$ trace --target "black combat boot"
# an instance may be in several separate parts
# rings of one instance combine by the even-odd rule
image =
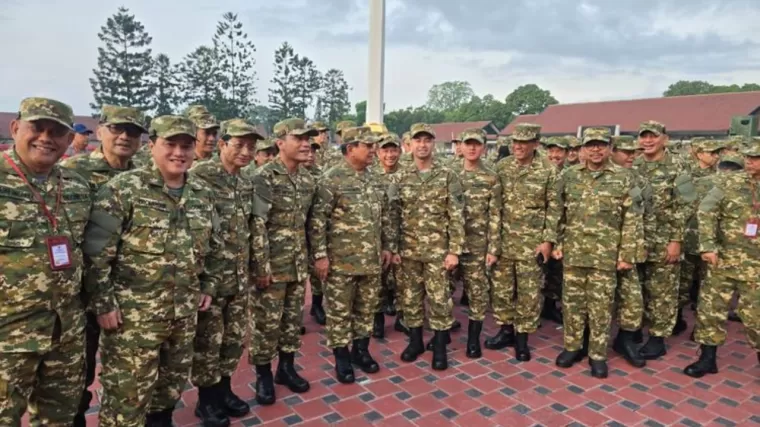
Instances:
[[[683,310],[680,308],[678,308],[676,322],[674,326],[672,331],[672,335],[677,336],[684,332],[688,327],[687,323],[683,317]]]
[[[447,331],[434,331],[434,341],[432,361],[431,365],[434,370],[446,370],[448,366],[447,359],[447,341],[450,341]]]
[[[700,345],[700,356],[697,362],[689,365],[684,369],[684,373],[689,376],[695,378],[700,378],[709,373],[714,374],[718,373],[717,362],[717,346],[707,345]]]
[[[219,384],[220,402],[220,406],[225,414],[229,417],[233,417],[238,418],[247,415],[250,411],[250,406],[236,395],[232,390],[231,383],[231,377],[227,376],[222,376]]]
[[[358,366],[363,372],[371,374],[379,371],[379,364],[374,360],[369,351],[369,338],[354,339],[351,355],[351,363]]]
[[[484,345],[486,349],[493,350],[500,350],[515,345],[515,334],[514,329],[512,325],[501,325],[499,332],[495,336],[487,338]]]
[[[613,350],[619,354],[631,365],[638,368],[643,368],[646,364],[646,360],[641,357],[633,340],[633,332],[631,332],[620,329],[614,341]]]
[[[555,300],[549,298],[545,298],[543,307],[541,315],[541,318],[548,320],[561,325],[563,324],[563,320],[562,313],[558,308]]]
[[[641,328],[638,329],[632,332],[632,339],[635,344],[642,344],[643,342],[643,332]]]
[[[374,315],[372,337],[380,339],[384,338],[385,316],[383,312],[379,312]]]
[[[195,411],[195,416],[201,419],[201,423],[203,427],[228,427],[230,424],[230,419],[223,413],[220,403],[221,398],[219,390],[218,384],[210,387],[198,387],[198,399]]]
[[[414,328],[409,328],[409,342],[408,346],[404,349],[401,355],[402,361],[407,362],[412,362],[416,360],[418,356],[424,353],[423,332],[422,327],[418,327]]]
[[[355,378],[354,371],[351,362],[348,347],[345,346],[333,349],[335,359],[335,368],[337,380],[341,383],[346,384],[355,383]]]
[[[608,377],[608,368],[606,360],[599,361],[595,360],[589,358],[589,364],[591,372],[591,376],[599,379],[603,379]]]
[[[397,314],[397,310],[395,305],[394,296],[393,292],[389,291],[390,292],[387,292],[386,300],[384,305],[384,309],[385,315],[390,316],[394,316]]]
[[[428,342],[426,346],[426,350],[429,351],[433,351],[435,343],[435,334]],[[449,330],[446,330],[446,343],[447,345],[451,343],[451,340]]]
[[[639,349],[639,356],[647,360],[654,360],[658,358],[667,354],[666,347],[664,341],[664,337],[656,337],[650,335],[650,336],[647,342],[643,347]]]
[[[466,356],[469,358],[480,358],[482,354],[480,342],[480,337],[482,329],[483,321],[470,320],[468,327],[468,337],[466,351]]]
[[[461,322],[456,319],[455,318],[450,329],[448,330],[452,331],[456,331],[462,328]]]
[[[310,315],[312,315],[317,323],[324,326],[326,323],[326,314],[323,307],[323,295],[312,295],[312,303],[310,311]]]
[[[173,427],[173,422],[172,417],[174,408],[168,408],[161,411],[148,413],[146,417],[146,427]]]
[[[558,356],[555,362],[556,366],[563,368],[570,368],[576,363],[582,360],[584,356],[583,355],[581,350],[571,351],[567,350],[563,350]]]
[[[531,357],[530,350],[528,344],[528,333],[519,333],[519,331],[516,335],[515,346],[515,358],[519,361],[523,362],[530,361]]]
[[[287,386],[293,393],[306,393],[310,388],[310,384],[303,378],[299,375],[295,369],[294,362],[294,353],[290,353],[279,351],[279,361],[277,371],[274,379],[275,383]]]
[[[410,331],[408,327],[403,323],[403,316],[401,312],[399,311],[397,315],[396,319],[394,323],[394,330],[404,333],[405,335],[410,336]]]
[[[270,405],[275,403],[276,398],[271,367],[271,362],[263,365],[256,365],[256,401],[261,405]]]

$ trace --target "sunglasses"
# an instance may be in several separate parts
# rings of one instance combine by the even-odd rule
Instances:
[[[136,126],[127,124],[110,124],[106,126],[113,135],[120,135],[124,132],[130,138],[136,138],[141,136],[142,130]]]

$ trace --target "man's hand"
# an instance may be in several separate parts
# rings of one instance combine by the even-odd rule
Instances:
[[[402,261],[401,256],[398,254],[393,254],[391,262],[394,265],[400,265]]]
[[[393,255],[391,252],[387,251],[382,251],[381,254],[381,260],[382,268],[383,270],[387,270],[390,266],[392,261]]]
[[[665,261],[669,264],[674,264],[680,262],[681,252],[681,243],[672,241],[667,244]]]
[[[318,278],[323,282],[326,281],[328,275],[329,269],[329,258],[323,257],[324,258],[317,259],[314,264],[314,268]]]
[[[210,307],[212,301],[212,297],[208,295],[204,294],[201,294],[199,300],[199,311],[203,312],[207,311]]]
[[[489,267],[493,266],[498,260],[499,259],[495,256],[491,254],[487,254],[486,257],[486,266]]]
[[[535,253],[537,256],[540,252],[543,255],[544,263],[547,263],[552,252],[552,243],[550,242],[542,242],[536,249]]]
[[[120,310],[117,310],[104,314],[97,316],[97,321],[101,328],[105,330],[113,330],[117,329],[123,322]]]
[[[617,270],[620,271],[628,271],[633,269],[633,265],[623,261],[618,261],[617,264]]]
[[[445,258],[444,263],[444,268],[448,271],[452,271],[459,263],[459,259],[457,255],[452,254],[448,254]]]
[[[256,279],[256,285],[258,289],[262,290],[268,288],[271,283],[272,279],[271,273],[270,275],[258,277]]]
[[[716,267],[718,266],[719,262],[718,254],[715,252],[706,252],[701,254],[701,259],[711,266]]]
[[[556,260],[562,260],[563,258],[563,251],[561,250],[554,250],[551,256]]]

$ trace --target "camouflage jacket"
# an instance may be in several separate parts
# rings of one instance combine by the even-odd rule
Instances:
[[[253,199],[253,183],[249,180],[239,175],[232,175],[227,172],[222,165],[221,161],[218,157],[211,160],[195,164],[191,169],[191,174],[203,180],[213,192],[216,209],[220,223],[221,237],[224,243],[224,250],[220,255],[223,260],[223,268],[221,272],[221,280],[217,292],[218,296],[234,296],[249,289],[249,271]]]
[[[514,260],[534,260],[536,248],[543,242],[557,243],[557,227],[560,211],[556,195],[556,168],[541,158],[535,157],[530,165],[521,167],[515,158],[511,156],[503,159],[497,165],[497,172],[500,178],[502,189],[502,230],[501,241],[502,246],[501,257]]]
[[[328,167],[324,167],[316,164],[310,167],[302,167],[311,175],[315,182],[317,181],[324,171],[325,171],[330,168]]]
[[[760,184],[755,180],[753,189],[752,179],[747,172],[741,171],[722,175],[715,180],[715,185],[700,204],[697,212],[700,244],[699,249],[701,253],[708,252],[717,252],[720,260],[717,269],[723,273],[738,280],[751,281],[756,282],[760,274],[760,238],[749,238],[744,235],[749,218],[760,218],[760,212],[752,210],[753,198],[752,192],[754,188],[754,200],[760,200]]]
[[[92,296],[91,307],[96,314],[103,314],[118,309],[133,321],[165,321],[194,315],[197,311],[200,292],[215,297],[219,285],[222,266],[223,243],[220,236],[219,219],[214,207],[214,196],[205,183],[189,174],[179,201],[171,196],[156,166],[152,164],[119,175],[104,185],[97,194],[90,219],[85,233],[84,254],[90,265],[85,283],[86,291]]]
[[[340,274],[357,275],[375,275],[381,272],[381,250],[397,253],[397,229],[391,223],[387,193],[374,185],[374,177],[370,172],[358,173],[345,161],[330,168],[319,180],[311,218],[308,226],[313,259],[329,257],[332,271]]]
[[[391,175],[391,183],[388,192],[391,203],[392,222],[399,225],[400,237],[399,249],[401,257],[424,262],[438,262],[443,260],[447,254],[461,255],[464,243],[464,219],[463,215],[464,197],[461,183],[455,172],[443,166],[439,160],[435,159],[430,169],[424,174],[420,173],[414,163],[404,166],[397,172]]]
[[[590,170],[584,163],[568,168],[558,181],[557,190],[562,212],[561,220],[559,225],[562,229],[559,246],[564,253],[563,265],[591,268],[607,271],[616,271],[618,260],[634,264],[638,256],[637,252],[643,244],[643,199],[635,194],[637,189],[633,172],[609,162],[598,172]]]
[[[60,319],[61,342],[70,342],[78,338],[82,332],[84,314],[80,297],[83,262],[81,245],[92,202],[87,182],[75,172],[54,165],[48,180],[42,184],[35,182],[34,177],[24,166],[12,147],[5,152],[21,170],[29,182],[44,199],[47,207],[57,220],[57,230],[53,230],[48,218],[43,215],[39,204],[28,186],[16,173],[4,156],[0,155],[0,353],[43,352],[51,348],[57,320]],[[51,271],[46,237],[58,235],[68,237],[71,247],[71,268],[57,271]],[[59,187],[61,192],[61,204],[56,211],[56,202]]]
[[[641,176],[637,170],[631,169],[635,187],[632,202],[635,205],[642,204],[643,208],[642,222],[641,222],[643,237],[643,241],[639,241],[641,245],[637,251],[636,263],[642,263],[646,261],[648,253],[652,252],[655,245],[655,238],[657,226],[653,203],[653,191],[651,186],[643,176]]]
[[[687,222],[684,234],[683,248],[685,253],[692,255],[699,255],[699,229],[698,225],[697,212],[699,205],[714,185],[715,181],[718,177],[715,172],[710,174],[703,174],[699,177],[694,179],[694,184],[696,197],[693,203],[693,211]]]
[[[69,169],[73,169],[88,181],[94,198],[94,196],[102,185],[119,174],[126,171],[135,169],[137,167],[132,160],[129,161],[127,169],[123,170],[114,168],[109,165],[102,151],[102,146],[88,155],[83,155],[69,158],[61,162],[61,166]]]
[[[691,165],[690,171],[692,178],[696,180],[696,179],[709,176],[714,174],[718,170],[714,167],[704,168],[699,167],[698,161]]]
[[[138,149],[134,156],[132,160],[136,167],[141,167],[152,163],[152,156],[149,143],[145,143]]]
[[[677,159],[671,154],[666,152],[664,158],[659,161],[648,162],[641,156],[634,161],[633,168],[650,184],[652,191],[652,204],[655,215],[655,231],[652,239],[649,239],[651,245],[647,260],[651,262],[661,262],[664,258],[667,245],[670,241],[683,242],[684,232],[687,220],[690,215],[691,204],[695,198],[694,186],[686,165]]]
[[[278,158],[256,170],[253,177],[254,191],[252,239],[251,255],[253,263],[255,277],[265,277],[271,273],[274,283],[306,280],[308,272],[308,255],[306,237],[306,224],[311,208],[316,187],[312,175],[304,168],[299,167],[295,174],[290,175],[281,159]]]
[[[497,174],[481,162],[475,171],[465,171],[462,159],[455,166],[463,187],[464,201],[465,242],[463,253],[479,255],[490,254],[499,257],[501,249],[501,219],[502,191],[501,182]]]
[[[343,156],[342,156],[340,151],[332,148],[329,143],[322,147],[316,151],[316,158],[315,165],[320,166],[323,171],[337,163],[343,160]]]

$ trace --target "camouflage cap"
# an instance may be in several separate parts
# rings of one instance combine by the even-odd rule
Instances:
[[[459,141],[465,142],[469,140],[473,140],[478,142],[482,144],[486,144],[486,134],[484,130],[480,128],[468,128],[463,131],[459,136]]]
[[[604,142],[609,144],[611,140],[610,130],[606,128],[588,128],[583,131],[583,137],[582,141],[583,145],[592,142]]]
[[[306,136],[313,137],[318,135],[318,131],[315,129],[306,125],[306,120],[295,118],[289,118],[284,120],[283,120],[274,125],[273,132],[273,136],[277,138],[283,138],[288,135],[299,136]]]
[[[270,138],[266,138],[261,140],[257,141],[256,146],[256,152],[262,151],[265,150],[272,148],[276,148],[276,144],[274,140]]]
[[[190,118],[194,123],[197,128],[202,129],[208,129],[219,128],[220,126],[215,116],[208,114],[203,115],[191,116]]]
[[[572,135],[568,135],[563,137],[569,149],[581,148],[580,147],[582,146],[580,139]]]
[[[724,163],[733,163],[740,166],[743,169],[745,165],[744,158],[742,155],[735,153],[727,153],[720,156],[719,163],[719,167]]]
[[[341,135],[344,129],[357,126],[355,122],[354,121],[346,120],[347,121],[342,121],[336,124],[336,128],[335,132],[337,135]]]
[[[429,124],[423,123],[416,123],[411,126],[410,131],[410,138],[414,138],[418,135],[422,133],[426,133],[430,135],[435,139],[436,137],[435,133],[433,129]]]
[[[221,123],[220,128],[220,137],[223,139],[228,139],[232,137],[253,136],[255,140],[264,139],[264,136],[259,132],[258,128],[243,119],[230,119]]]
[[[100,119],[99,120],[101,124],[111,124],[115,125],[122,124],[131,124],[138,127],[147,133],[147,129],[145,123],[145,115],[139,110],[132,107],[123,107],[111,105],[103,105],[101,109]]]
[[[648,120],[640,124],[638,134],[640,135],[646,132],[651,132],[657,136],[659,136],[666,133],[666,129],[665,125],[659,122],[652,120]]]
[[[195,139],[196,135],[196,127],[192,121],[188,117],[173,115],[165,115],[154,118],[151,122],[149,133],[150,137],[170,138],[179,135],[187,135]]]
[[[633,136],[627,135],[622,135],[618,136],[612,136],[611,141],[613,148],[617,150],[630,151],[637,151],[639,148],[638,144],[636,140]]]
[[[508,136],[499,136],[496,141],[497,145],[500,146],[508,145],[511,141],[511,138]]]
[[[383,147],[387,145],[393,145],[397,147],[400,147],[400,143],[399,136],[396,134],[391,132],[383,136],[379,142],[380,147]]]
[[[319,132],[325,131],[329,130],[329,129],[325,123],[321,121],[314,121],[311,125],[311,127],[315,129]]]
[[[730,148],[735,150],[739,150],[743,146],[748,145],[750,141],[749,137],[741,135],[733,135],[728,138],[725,142],[727,148]]]
[[[370,127],[366,126],[359,127],[352,127],[343,129],[342,138],[342,143],[347,144],[363,142],[371,142],[369,143],[379,142],[379,138],[372,131]]]
[[[54,121],[64,126],[73,131],[74,114],[72,108],[66,104],[52,99],[37,97],[31,97],[22,100],[19,109],[19,114],[18,119],[25,121],[33,121],[46,119]]]
[[[760,137],[754,137],[747,142],[747,143],[740,147],[740,151],[743,155],[751,157],[760,157]]]
[[[411,134],[409,131],[402,133],[402,142],[407,142],[410,138],[411,140]]]
[[[521,123],[516,125],[514,130],[511,136],[513,141],[519,141],[526,142],[530,141],[539,140],[540,136],[541,126],[537,124]]]
[[[545,145],[547,148],[552,147],[558,147],[567,150],[568,148],[567,141],[566,143],[565,138],[561,137],[551,137],[546,140]]]
[[[691,144],[693,148],[698,152],[707,152],[711,153],[727,148],[727,141],[723,140],[718,140],[710,138],[705,138],[700,137],[692,139]]]
[[[184,110],[183,115],[191,118],[197,116],[209,115],[211,114],[205,106],[198,104],[193,104],[195,105],[190,105]]]

